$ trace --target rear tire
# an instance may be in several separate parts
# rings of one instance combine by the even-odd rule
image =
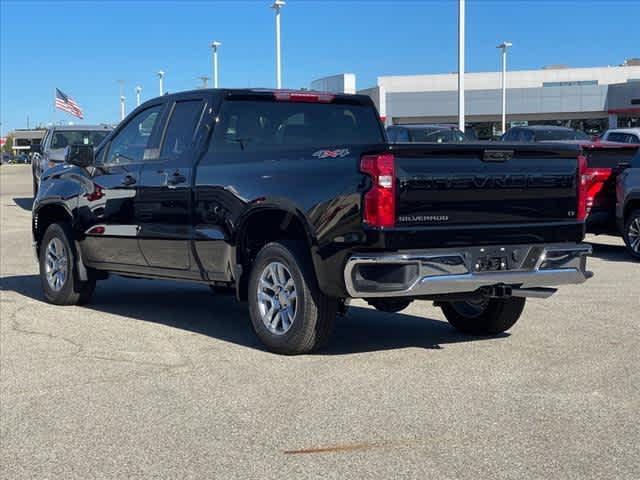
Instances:
[[[40,277],[45,299],[51,303],[59,305],[76,305],[88,303],[93,293],[96,285],[95,277],[91,274],[88,281],[82,281],[78,278],[76,265],[77,255],[70,226],[65,223],[56,223],[48,227],[40,244],[39,253]]]
[[[338,301],[326,295],[319,289],[312,264],[303,244],[292,241],[271,242],[260,250],[254,262],[250,273],[248,289],[249,310],[254,331],[265,346],[272,352],[290,355],[309,353],[325,345],[331,334],[337,313]]]
[[[505,299],[487,299],[482,302],[447,302],[440,305],[446,318],[453,327],[466,334],[477,335],[495,335],[509,330],[519,319],[523,311],[526,299],[519,297],[512,297]]]
[[[625,224],[624,228],[623,237],[629,253],[635,260],[640,260],[640,210],[632,210],[625,220]]]

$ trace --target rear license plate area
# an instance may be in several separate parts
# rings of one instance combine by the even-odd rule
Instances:
[[[485,256],[481,256],[477,257],[475,264],[475,271],[480,272],[485,272],[504,271],[509,269],[508,260],[506,256],[492,256],[489,255]]]

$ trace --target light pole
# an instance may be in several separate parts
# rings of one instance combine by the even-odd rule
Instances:
[[[119,85],[119,90],[120,96],[119,94],[120,106],[120,120],[122,121],[125,117],[125,98],[123,88],[124,90],[124,80],[118,80],[117,82]]]
[[[211,43],[212,53],[212,58],[213,80],[213,88],[219,88],[218,64],[218,48],[223,44],[218,41],[214,41]]]
[[[507,49],[513,45],[509,42],[504,42],[497,46],[502,52],[502,81],[501,79],[502,87],[502,134],[504,134],[506,130],[506,80],[507,58]]]
[[[199,76],[201,77],[197,77],[202,81],[202,85],[201,88],[205,89],[208,87],[208,83],[209,77],[207,76]]]
[[[276,56],[276,88],[278,89],[282,88],[281,61],[281,47],[280,24],[280,14],[281,8],[287,3],[283,0],[275,0],[271,7],[275,10],[275,14]]]
[[[159,88],[160,96],[164,95],[164,84],[163,79],[164,81],[165,72],[161,70],[157,72],[157,75],[159,79]]]
[[[136,102],[137,106],[140,106],[141,102],[141,95],[142,87],[140,86],[136,86],[135,90],[136,94]]]
[[[465,128],[465,87],[464,83],[465,67],[465,0],[459,0],[458,34],[458,102],[459,130],[464,132]]]

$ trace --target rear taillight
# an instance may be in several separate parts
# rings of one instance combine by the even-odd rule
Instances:
[[[362,171],[370,176],[372,181],[372,187],[364,194],[363,218],[364,222],[369,226],[381,228],[389,228],[395,226],[396,214],[396,188],[395,159],[393,154],[385,153],[377,155],[367,155],[362,157],[360,167]]]
[[[577,213],[576,218],[580,221],[585,221],[590,209],[588,205],[588,187],[590,180],[590,176],[588,172],[587,160],[585,156],[579,154],[578,159],[577,188]]]

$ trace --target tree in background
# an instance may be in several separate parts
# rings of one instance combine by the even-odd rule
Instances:
[[[2,152],[5,153],[11,154],[12,153],[13,143],[13,136],[11,135],[7,135],[6,139],[6,143],[4,144],[2,148]]]

